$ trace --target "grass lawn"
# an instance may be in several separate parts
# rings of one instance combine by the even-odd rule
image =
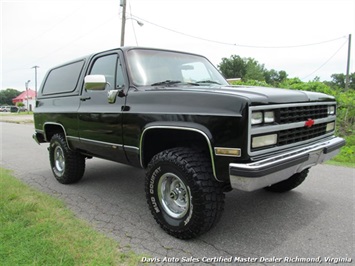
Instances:
[[[10,171],[0,168],[0,265],[4,266],[21,265],[137,265],[142,257],[132,252],[122,252],[119,245],[115,241],[110,239],[96,231],[83,221],[76,218],[72,212],[68,210],[62,202],[46,194],[37,191],[22,183],[11,175]]]

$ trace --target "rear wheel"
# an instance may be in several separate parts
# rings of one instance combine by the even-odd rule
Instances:
[[[50,142],[49,151],[49,155],[52,171],[55,177],[60,183],[64,184],[68,184],[78,182],[82,177],[84,173],[85,169],[85,157],[79,153],[74,151],[70,150],[63,134],[54,134]]]
[[[268,191],[281,193],[289,191],[297,187],[304,181],[308,174],[309,170],[307,169],[299,173],[297,173],[293,175],[289,178],[285,180],[265,188],[264,189]]]
[[[145,186],[147,201],[151,211],[155,219],[162,229],[172,236],[183,239],[188,239],[193,238],[209,230],[213,225],[217,223],[223,211],[224,201],[224,195],[222,187],[220,183],[216,181],[212,173],[210,162],[204,154],[188,148],[176,148],[164,151],[154,156],[149,165],[147,171]]]

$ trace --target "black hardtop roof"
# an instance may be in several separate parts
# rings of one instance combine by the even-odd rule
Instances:
[[[91,56],[98,54],[98,53],[107,52],[118,50],[120,49],[121,50],[125,53],[131,50],[135,49],[148,50],[165,51],[171,52],[182,53],[188,54],[201,56],[201,55],[189,52],[176,50],[161,48],[146,47],[140,46],[122,46],[124,47],[120,47],[111,49],[105,51],[101,51],[90,55]]]
[[[175,50],[160,48],[145,47],[135,46],[125,46],[123,47],[119,47],[106,50],[104,50],[93,53],[83,56],[77,58],[69,61],[64,62],[55,66],[50,69],[53,69],[58,68],[72,63],[84,60],[85,61],[86,61],[95,56],[98,54],[105,53],[107,53],[111,51],[115,51],[119,50],[124,51],[122,52],[126,54],[129,51],[135,49],[149,50],[164,51],[179,53],[190,54],[190,55],[203,56],[198,54],[188,52]]]

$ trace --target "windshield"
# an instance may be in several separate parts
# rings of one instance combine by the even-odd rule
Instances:
[[[201,84],[213,86],[214,85],[229,85],[226,81],[213,65],[205,58],[200,56],[169,51],[141,49],[133,49],[128,52],[128,61],[129,69],[134,85],[139,86],[148,86],[163,85],[183,83],[197,86]]]

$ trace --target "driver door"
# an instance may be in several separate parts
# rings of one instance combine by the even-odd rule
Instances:
[[[118,52],[111,52],[106,54],[100,54],[93,58],[91,61],[87,75],[104,75],[108,83],[105,90],[86,90],[83,88],[78,115],[78,123],[80,143],[81,148],[87,153],[94,156],[119,162],[126,163],[127,161],[123,147],[122,126],[122,108],[125,102],[125,97],[117,97],[115,103],[108,103],[108,91],[124,87],[124,78],[119,56]]]

